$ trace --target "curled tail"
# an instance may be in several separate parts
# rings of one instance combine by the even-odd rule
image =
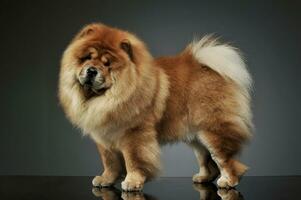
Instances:
[[[251,76],[248,71],[245,63],[238,49],[230,45],[219,42],[218,39],[208,35],[199,40],[196,40],[191,43],[186,50],[190,51],[193,57],[200,63],[210,68],[218,73],[227,80],[231,79],[238,86],[236,92],[236,97],[239,104],[239,111],[237,114],[244,125],[247,133],[251,134],[251,129],[253,128],[252,121],[252,116],[250,108],[250,91],[252,87],[252,80]]]
[[[201,40],[192,42],[190,46],[193,55],[198,62],[205,65],[209,67],[223,76],[231,79],[244,89],[250,90],[252,83],[252,79],[240,54],[238,49],[227,44],[223,44],[219,42],[217,38],[213,38],[212,36],[204,36]]]

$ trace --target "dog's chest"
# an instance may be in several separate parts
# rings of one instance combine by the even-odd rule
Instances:
[[[111,148],[118,148],[120,139],[123,135],[126,132],[122,130],[119,131],[111,132],[96,131],[98,132],[91,132],[89,135],[96,143],[101,144],[106,147]]]
[[[118,141],[119,137],[124,133],[126,128],[123,121],[121,120],[120,116],[116,118],[116,115],[112,114],[115,109],[114,109],[112,104],[99,100],[96,102],[89,102],[89,104],[81,104],[75,103],[72,111],[72,115],[74,116],[73,121],[82,131],[84,135],[90,136],[95,142],[110,146],[115,145],[116,141]],[[80,104],[83,107],[79,107]]]

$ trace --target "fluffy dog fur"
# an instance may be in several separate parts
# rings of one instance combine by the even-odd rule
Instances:
[[[233,187],[237,185],[240,178],[248,168],[233,157],[239,153],[243,144],[250,138],[252,125],[251,121],[250,96],[251,78],[237,49],[225,44],[220,43],[217,39],[207,36],[188,45],[186,49],[176,56],[153,58],[142,41],[131,33],[101,24],[90,24],[82,29],[75,37],[64,53],[62,59],[59,84],[59,96],[62,107],[70,121],[93,139],[97,145],[103,162],[104,170],[103,175],[94,177],[93,186],[108,186],[114,184],[125,170],[127,175],[122,183],[122,189],[128,191],[141,190],[145,181],[155,176],[160,168],[160,145],[181,141],[186,143],[193,148],[200,166],[199,172],[193,176],[193,181],[198,183],[212,181],[220,174],[217,183],[219,187]],[[92,86],[85,87],[82,80],[86,66],[94,66],[101,75]]]

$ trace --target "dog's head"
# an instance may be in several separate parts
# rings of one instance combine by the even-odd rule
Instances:
[[[63,55],[62,66],[63,70],[67,70],[74,80],[75,84],[79,84],[83,92],[87,96],[91,96],[102,95],[113,87],[117,83],[122,80],[124,84],[130,84],[130,81],[124,81],[127,77],[132,75],[124,73],[139,73],[142,63],[148,62],[151,58],[143,43],[133,35],[125,31],[122,31],[118,29],[112,28],[102,24],[90,24],[83,28],[75,37]]]

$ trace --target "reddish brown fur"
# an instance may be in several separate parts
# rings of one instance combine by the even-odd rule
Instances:
[[[123,190],[140,190],[146,180],[155,176],[159,169],[159,144],[182,141],[186,142],[194,148],[200,163],[204,163],[205,170],[209,170],[208,174],[202,171],[194,178],[197,182],[210,181],[216,177],[218,168],[222,176],[217,184],[222,187],[230,187],[236,185],[240,176],[245,172],[246,167],[232,158],[240,151],[242,145],[248,138],[248,131],[234,121],[237,116],[235,108],[238,104],[235,94],[238,86],[232,81],[226,79],[210,68],[197,62],[188,47],[183,53],[176,56],[153,59],[142,42],[132,34],[100,24],[93,24],[86,27],[75,37],[63,56],[60,80],[60,90],[59,94],[62,105],[67,115],[72,122],[93,138],[98,145],[104,167],[104,173],[93,180],[93,184],[105,186],[114,183],[122,171],[122,165],[124,161],[127,173],[126,179],[122,184]],[[101,67],[110,88],[104,94],[99,96],[92,93],[88,95],[81,89],[76,80],[69,79],[68,73],[77,73],[84,65],[91,64],[98,66],[103,65],[103,50],[109,51],[108,59],[114,60],[110,69]],[[92,45],[96,51],[92,60],[82,63],[78,62]],[[119,45],[124,41],[129,42],[132,48],[133,58]],[[117,105],[113,104],[117,97],[113,95],[113,91],[119,94],[118,98],[126,99]],[[128,85],[129,89],[129,98],[125,92]],[[103,108],[100,112],[95,111],[98,107]],[[125,76],[126,70],[133,70]],[[115,72],[116,83],[112,78]],[[129,88],[134,87],[133,92]],[[210,173],[215,175],[209,177]]]

